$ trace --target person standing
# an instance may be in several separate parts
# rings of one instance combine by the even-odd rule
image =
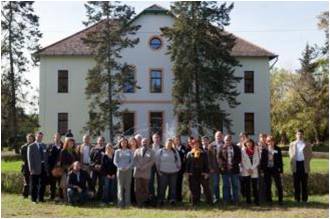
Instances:
[[[63,196],[66,201],[67,201],[67,177],[69,172],[72,165],[76,160],[76,156],[75,152],[74,147],[75,142],[73,138],[67,137],[69,138],[66,138],[62,149],[60,153],[60,157],[59,159],[61,168],[63,169],[63,174],[61,178],[61,187],[63,192]]]
[[[23,175],[24,179],[23,190],[22,194],[24,198],[28,198],[30,187],[30,173],[28,163],[28,156],[27,152],[28,150],[28,146],[34,142],[35,140],[35,138],[32,133],[30,133],[26,135],[26,140],[27,142],[23,145],[21,147],[21,156],[23,163],[21,167],[21,172]]]
[[[81,165],[79,161],[75,161],[72,166],[72,170],[68,174],[67,181],[67,185],[68,203],[72,205],[83,203],[87,201],[92,198],[92,194],[89,190],[91,185],[91,180],[89,174],[85,171],[81,169]]]
[[[115,151],[114,162],[114,163],[117,167],[117,176],[118,204],[121,207],[123,207],[131,205],[131,201],[130,192],[132,175],[133,159],[133,155],[132,151],[128,148],[128,143],[127,139],[123,137],[120,141],[119,144],[119,149]]]
[[[218,153],[218,159],[223,182],[223,195],[224,203],[226,204],[232,201],[234,204],[238,204],[239,198],[239,177],[240,169],[239,165],[241,162],[241,149],[236,145],[232,143],[232,135],[226,135],[224,139],[225,143]]]
[[[50,192],[50,199],[53,200],[55,199],[57,186],[58,186],[59,190],[59,197],[63,197],[63,192],[60,188],[61,177],[52,175],[52,171],[53,169],[59,166],[60,160],[59,162],[60,157],[60,153],[63,147],[63,143],[61,140],[61,136],[59,133],[55,133],[53,137],[53,143],[48,146],[48,150],[49,156],[48,163],[49,171],[48,169],[49,174]]]
[[[102,135],[97,138],[97,143],[95,147],[93,147],[90,151],[90,163],[91,169],[92,187],[94,192],[96,196],[95,199],[100,200],[102,196],[103,182],[103,177],[101,171],[101,165],[102,157],[105,152],[105,139]],[[96,185],[98,184],[97,193],[96,190]]]
[[[290,143],[289,149],[289,153],[291,168],[293,175],[294,188],[295,200],[298,202],[302,201],[307,203],[308,199],[308,174],[310,171],[310,162],[312,158],[312,145],[307,142],[305,142],[303,137],[304,133],[303,130],[297,130],[296,135],[296,140]]]
[[[91,143],[91,138],[89,134],[85,134],[83,137],[83,143],[77,147],[77,155],[81,165],[81,168],[87,172],[89,175],[91,171],[91,159],[90,154],[91,156],[91,151],[93,147]]]
[[[260,203],[265,201],[265,192],[264,179],[264,175],[263,171],[261,167],[261,165],[259,165],[258,168],[258,179],[259,197],[259,201]],[[257,147],[259,152],[260,160],[261,158],[262,150],[267,147],[266,138],[267,140],[267,134],[263,133],[260,133],[259,135],[259,139]]]
[[[137,148],[138,148],[142,145],[142,141],[143,137],[141,134],[136,134],[134,137],[137,142]]]
[[[156,154],[156,162],[155,162],[158,173],[160,177],[160,185],[159,183],[160,188],[159,199],[158,201],[161,206],[164,204],[166,189],[168,186],[169,190],[169,198],[170,204],[175,204],[176,198],[176,192],[177,174],[181,167],[181,162],[178,151],[174,148],[173,139],[168,139],[164,148],[159,149]]]
[[[252,139],[249,139],[244,142],[244,146],[242,149],[242,184],[246,193],[246,201],[249,205],[251,202],[251,185],[254,198],[254,204],[259,205],[258,179],[258,168],[260,161],[260,157],[258,147],[257,147]]]
[[[135,194],[138,207],[142,207],[142,206],[146,205],[149,197],[149,190],[148,192],[149,187],[148,185],[151,174],[150,174],[152,166],[154,165],[155,159],[155,154],[153,150],[149,147],[149,142],[147,138],[143,138],[142,141],[142,146],[135,150],[134,155],[134,167],[135,189]]]
[[[129,139],[129,147],[132,151],[133,155],[134,155],[136,149],[139,148],[139,144],[140,145],[136,139],[137,138],[131,137]],[[135,182],[133,174],[133,171],[132,173],[131,190],[131,202],[134,206],[137,203],[136,200],[134,188],[135,188]],[[140,142],[142,140],[141,138]],[[139,135],[138,137],[140,137]]]
[[[192,149],[187,155],[186,168],[186,172],[188,176],[189,186],[192,197],[192,203],[194,206],[198,204],[200,200],[201,187],[202,185],[205,196],[207,204],[212,205],[212,198],[210,189],[209,176],[209,171],[207,153],[203,150],[201,148],[198,141],[192,139],[191,145]]]
[[[187,148],[181,143],[181,138],[178,134],[177,136],[175,136],[173,143],[177,151],[178,151],[181,163],[181,167],[177,175],[176,194],[176,201],[178,202],[182,202],[183,200],[182,192],[184,173],[185,173],[186,161],[186,156],[188,152]]]
[[[283,200],[283,188],[282,184],[283,164],[281,149],[275,144],[275,141],[272,136],[268,136],[267,139],[267,148],[262,149],[261,160],[261,167],[264,173],[265,191],[265,197],[267,202],[272,202],[272,194],[271,190],[272,184],[272,178],[274,179],[276,188],[277,188],[278,200],[279,204],[282,204]]]
[[[116,199],[116,176],[117,168],[115,164],[114,163],[114,154],[115,152],[112,145],[110,143],[108,144],[107,144],[105,149],[105,153],[102,158],[101,167],[101,171],[103,175],[104,180],[103,187],[103,191],[102,202],[106,205],[112,202],[114,203]]]
[[[42,202],[44,202],[44,197],[46,182],[48,174],[48,155],[46,146],[42,141],[43,137],[43,133],[39,130],[36,134],[35,139],[36,139],[34,143],[33,143],[28,146],[27,155],[29,170],[29,171],[31,175],[30,179],[31,185],[31,199],[33,203],[37,203],[37,201]]]
[[[159,195],[160,181],[159,175],[157,172],[156,166],[154,165],[153,165],[151,170],[151,174],[149,182],[149,193],[150,199],[156,201],[158,197],[157,196]],[[161,143],[160,135],[158,133],[154,133],[152,136],[153,143],[151,146],[151,147],[154,152],[154,154],[156,154],[158,150],[164,147]],[[157,190],[157,194],[156,196],[155,187],[155,179],[156,178]]]
[[[217,158],[217,149],[214,145],[209,143],[209,139],[207,136],[203,136],[202,139],[203,148],[204,147],[206,148],[206,152],[208,157],[208,161],[210,181],[210,186],[212,194],[212,197],[213,203],[217,203],[220,201],[219,182],[219,164]]]

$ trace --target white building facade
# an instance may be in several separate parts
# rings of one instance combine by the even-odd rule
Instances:
[[[136,71],[134,76],[140,89],[133,90],[128,89],[124,96],[120,109],[127,111],[120,120],[124,132],[128,135],[139,133],[147,137],[151,133],[159,130],[164,138],[168,135],[173,134],[177,124],[177,116],[174,116],[171,91],[173,80],[170,57],[166,54],[167,50],[167,40],[161,36],[160,27],[171,26],[174,21],[173,16],[168,15],[168,11],[158,6],[154,5],[141,12],[134,20],[132,25],[142,25],[136,35],[141,41],[133,48],[122,51],[123,61],[135,66]],[[53,134],[57,132],[63,133],[70,128],[77,142],[81,142],[84,127],[89,118],[88,105],[85,93],[87,71],[93,67],[95,63],[90,51],[83,43],[81,39],[91,28],[88,28],[42,49],[40,53],[40,117],[39,122],[42,130],[45,134],[45,142],[50,142]],[[239,60],[241,67],[236,68],[235,74],[243,78],[237,88],[240,93],[238,100],[241,104],[233,109],[228,109],[232,120],[232,129],[236,140],[239,133],[243,131],[249,132],[254,139],[261,132],[270,133],[270,90],[269,63],[276,55],[238,37],[232,53]],[[102,133],[109,141],[108,130]]]

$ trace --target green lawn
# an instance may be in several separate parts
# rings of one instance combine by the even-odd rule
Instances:
[[[28,199],[23,199],[20,195],[6,194],[1,194],[1,209],[2,217],[104,217],[172,217],[170,218],[177,217],[234,217],[328,217],[329,212],[328,205],[328,195],[320,196],[311,196],[308,204],[304,205],[295,203],[291,200],[285,200],[283,207],[275,204],[272,206],[260,206],[262,207],[248,206],[243,203],[236,207],[234,206],[218,206],[212,207],[202,206],[195,208],[186,203],[182,206],[177,206],[173,207],[169,206],[165,206],[161,209],[157,208],[145,208],[141,209],[133,207],[122,209],[113,206],[105,207],[101,207],[97,204],[93,204],[77,207],[68,206],[63,204],[56,204],[52,202],[48,202],[35,205]]]
[[[311,171],[316,173],[318,172],[323,173],[327,173],[329,170],[329,160],[327,159],[312,159],[311,164]],[[21,169],[21,161],[1,161],[1,172],[19,172]],[[284,157],[284,172],[290,172],[290,168],[289,161],[288,157]]]

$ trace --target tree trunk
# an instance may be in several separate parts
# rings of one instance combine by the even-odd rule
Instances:
[[[13,11],[11,1],[9,4],[10,15],[9,18],[9,28],[8,26],[9,34],[9,39],[8,37],[9,43],[9,50],[10,70],[9,74],[10,88],[10,126],[11,134],[10,141],[11,147],[14,147],[15,151],[15,153],[19,154],[19,149],[17,143],[17,120],[16,99],[16,92],[14,66],[14,61],[12,47],[12,29],[13,15]]]

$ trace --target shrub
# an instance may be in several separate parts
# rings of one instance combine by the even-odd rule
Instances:
[[[314,195],[320,195],[329,193],[329,179],[328,181],[329,173],[324,174],[320,173],[313,173],[309,175],[309,194]],[[6,173],[1,173],[1,177],[2,177],[1,181],[2,191],[10,193],[17,193],[15,194],[21,193],[23,186],[23,176],[19,173],[15,173],[10,172]],[[294,196],[293,182],[293,178],[291,174],[283,174],[283,182],[284,194],[288,196]],[[190,192],[189,190],[187,177],[185,177],[184,180],[183,195],[185,200],[189,200]],[[276,193],[275,189],[272,191]],[[222,180],[221,185],[222,187]]]

